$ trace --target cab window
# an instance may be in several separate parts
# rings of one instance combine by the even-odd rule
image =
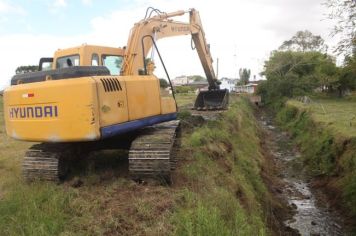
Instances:
[[[42,65],[42,71],[47,71],[52,69],[52,63],[50,62],[44,62]]]
[[[79,59],[79,55],[73,55],[69,56],[66,56],[58,58],[57,57],[56,63],[56,67],[57,69],[61,68],[65,68],[73,66],[79,66],[80,63]]]
[[[99,66],[99,58],[98,54],[94,53],[93,55],[92,53],[91,65],[94,66]]]
[[[102,58],[102,62],[103,66],[106,66],[109,70],[111,75],[119,75],[122,65],[123,58],[122,56],[110,55],[103,55]]]

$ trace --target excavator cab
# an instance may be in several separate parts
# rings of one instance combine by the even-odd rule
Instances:
[[[194,108],[194,109],[199,110],[221,110],[226,109],[228,108],[229,98],[229,91],[226,89],[218,89],[216,90],[200,91],[195,101]]]
[[[145,57],[154,44],[156,50],[155,40],[166,37],[182,35],[191,35],[209,84],[209,90],[199,94],[195,105],[196,109],[225,109],[228,103],[228,91],[220,89],[212,64],[212,59],[202,26],[198,12],[194,10],[166,13],[150,8],[152,12],[133,26],[126,49],[87,45],[55,51],[54,58],[43,58],[40,63],[40,71],[16,75],[11,80],[11,86],[4,91],[4,112],[7,135],[16,139],[43,143],[34,145],[26,152],[23,163],[23,174],[26,180],[42,179],[58,181],[65,174],[66,166],[65,162],[81,153],[83,149],[88,151],[100,149],[105,140],[115,137],[120,137],[121,141],[117,142],[117,147],[130,145],[129,158],[129,172],[135,179],[144,176],[164,177],[168,179],[176,161],[172,152],[179,122],[177,118],[177,106],[172,97],[161,97],[159,79],[152,74],[154,69],[154,63],[146,63]],[[183,15],[189,13],[190,19],[189,23],[171,20],[171,17]],[[158,14],[152,17],[153,12]]]

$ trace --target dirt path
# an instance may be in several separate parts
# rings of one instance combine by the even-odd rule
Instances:
[[[278,172],[278,177],[283,184],[283,188],[277,191],[278,197],[285,199],[293,210],[291,218],[283,223],[289,227],[298,231],[302,235],[347,235],[343,230],[343,223],[341,217],[336,214],[333,210],[329,208],[327,202],[322,200],[327,198],[319,197],[323,194],[311,188],[309,184],[310,180],[307,175],[303,170],[302,165],[300,161],[298,149],[293,145],[291,140],[286,133],[277,128],[273,123],[271,117],[261,112],[257,117],[265,133],[265,146],[268,150],[267,151],[275,164]]]

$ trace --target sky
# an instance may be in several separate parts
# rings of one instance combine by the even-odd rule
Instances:
[[[284,41],[290,39],[298,30],[308,30],[316,35],[320,35],[330,47],[335,46],[335,40],[329,34],[334,24],[325,18],[328,11],[322,4],[323,0],[209,0],[107,0],[0,0],[0,89],[9,86],[9,82],[18,66],[38,64],[39,58],[53,56],[54,51],[60,48],[66,48],[80,45],[84,43],[104,46],[121,47],[126,45],[131,27],[144,17],[147,7],[151,6],[166,12],[170,12],[194,8],[199,11],[207,40],[210,45],[215,67],[219,57],[219,69],[218,77],[237,78],[239,68],[251,68],[251,75],[258,75],[263,69],[264,61],[268,59],[271,52],[279,47]],[[191,39],[189,35],[159,40],[157,44],[171,78],[182,75],[205,75],[196,52],[191,50]],[[157,57],[155,74],[159,77],[166,77]],[[179,21],[188,21],[188,17],[179,17]]]

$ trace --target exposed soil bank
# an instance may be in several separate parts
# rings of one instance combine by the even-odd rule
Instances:
[[[232,101],[229,110],[222,112],[200,112],[192,111],[181,113],[182,123],[182,145],[178,154],[180,161],[173,180],[173,188],[181,191],[182,199],[177,205],[173,214],[173,219],[177,235],[270,235],[270,229],[266,217],[271,207],[271,199],[261,177],[261,169],[263,161],[258,133],[258,126],[253,116],[253,111],[246,100],[238,98]],[[201,127],[196,127],[188,113],[190,113],[195,117],[203,115],[205,122]]]
[[[272,160],[278,173],[279,180],[278,185],[274,184],[277,189],[275,193],[277,197],[286,200],[292,210],[290,213],[291,218],[284,220],[284,224],[293,229],[302,235],[344,235],[343,228],[343,222],[339,216],[320,198],[321,193],[313,190],[308,177],[304,171],[300,158],[300,154],[287,133],[282,131],[274,125],[270,116],[260,113],[257,116],[265,133],[265,141],[264,146],[268,155]]]
[[[10,148],[22,153],[14,158],[5,159],[0,157],[2,168],[6,168],[10,160],[16,160],[15,164],[5,172],[9,176],[14,176],[14,171],[19,178],[12,177],[12,182],[6,182],[7,192],[0,201],[0,228],[3,235],[210,235],[271,235],[275,234],[286,235],[275,219],[281,216],[280,202],[273,199],[262,177],[267,171],[262,149],[260,145],[259,127],[254,117],[252,109],[246,100],[233,97],[230,109],[222,113],[214,112],[204,113],[204,117],[191,115],[188,111],[179,115],[182,120],[180,140],[182,144],[177,150],[178,166],[173,175],[172,184],[167,186],[158,181],[133,182],[128,175],[127,152],[113,149],[93,153],[83,162],[73,166],[73,176],[62,184],[35,182],[27,185],[20,179],[20,160],[26,148],[18,150],[13,147],[19,147],[17,142]]]
[[[218,235],[296,235],[295,231],[284,224],[288,219],[289,211],[288,202],[283,194],[286,185],[283,179],[273,175],[273,168],[278,169],[263,148],[270,145],[264,139],[251,107],[246,100],[238,98],[232,101],[230,110],[221,113],[209,113],[209,117],[193,116],[187,112],[180,114],[182,120],[181,145],[178,151],[179,164],[173,175],[172,185],[166,186],[157,181],[133,182],[128,175],[127,152],[112,150],[93,153],[82,167],[79,162],[73,178],[61,184],[37,182],[30,184],[23,183],[20,177],[20,161],[28,144],[21,146],[19,142],[7,142],[1,149],[9,151],[0,158],[3,186],[6,186],[6,192],[0,201],[0,228],[3,235]],[[17,151],[18,155],[8,154]]]
[[[297,170],[303,177],[310,189],[302,195],[309,195],[308,191],[311,189],[311,193],[316,195],[317,204],[318,200],[322,199],[321,203],[330,209],[338,209],[344,220],[345,226],[355,234],[356,198],[356,137],[346,137],[336,131],[331,129],[320,123],[314,121],[309,110],[298,108],[288,103],[277,114],[277,122],[283,129],[287,130],[291,139],[301,152],[301,155],[289,164],[289,169],[297,167]],[[336,219],[335,225],[337,228],[344,227]],[[353,235],[350,233],[343,233],[347,235]],[[312,198],[307,200],[315,201]],[[335,233],[329,235],[335,235]]]

